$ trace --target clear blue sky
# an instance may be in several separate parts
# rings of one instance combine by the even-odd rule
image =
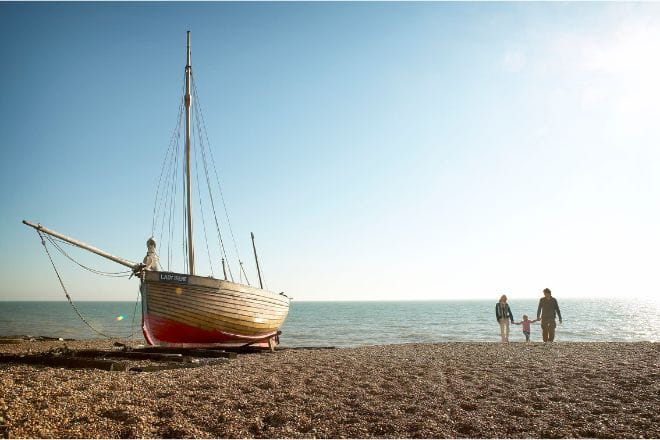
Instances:
[[[185,58],[185,30],[191,30],[193,66],[213,150],[220,163],[225,194],[240,249],[254,283],[249,233],[254,230],[268,287],[300,300],[497,298],[503,292],[511,298],[536,297],[547,286],[559,297],[602,296],[656,296],[660,241],[660,134],[657,121],[660,98],[660,3],[81,3],[0,3],[2,173],[0,179],[0,299],[65,299],[34,231],[19,223],[25,217],[131,260],[141,260],[150,234],[153,202],[161,165],[176,118]],[[138,282],[89,277],[60,258],[61,270],[74,299],[134,299]],[[108,270],[122,269],[100,259],[77,253],[86,263]],[[205,271],[201,244],[197,244],[201,272]]]

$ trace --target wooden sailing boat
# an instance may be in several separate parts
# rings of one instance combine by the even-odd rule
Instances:
[[[279,341],[279,329],[288,314],[290,299],[282,293],[277,294],[263,288],[253,235],[252,240],[260,283],[259,288],[228,280],[195,275],[190,162],[191,142],[191,81],[192,73],[190,51],[190,31],[187,37],[187,61],[185,69],[185,92],[184,99],[186,126],[185,131],[185,173],[188,273],[167,272],[160,270],[158,258],[155,253],[155,242],[152,238],[147,242],[148,252],[142,264],[116,256],[40,225],[24,220],[23,223],[36,229],[40,235],[44,233],[128,267],[139,277],[142,300],[142,326],[144,337],[149,344],[167,346],[236,346],[249,345],[273,348]]]

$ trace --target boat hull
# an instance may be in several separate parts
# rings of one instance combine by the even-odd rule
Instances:
[[[289,299],[284,295],[224,280],[168,272],[146,271],[141,284],[143,315],[143,331],[146,341],[152,345],[188,347],[215,346],[233,347],[247,345],[265,347],[272,346],[278,342],[278,331],[287,316],[289,308]]]

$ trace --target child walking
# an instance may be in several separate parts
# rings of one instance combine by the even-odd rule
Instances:
[[[531,323],[533,323],[539,321],[539,319],[534,320],[530,321],[528,318],[528,315],[523,315],[523,320],[519,322],[514,322],[514,324],[523,326],[523,334],[525,335],[526,341],[526,342],[530,342]]]

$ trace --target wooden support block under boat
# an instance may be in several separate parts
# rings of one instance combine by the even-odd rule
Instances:
[[[127,352],[154,353],[178,353],[194,357],[205,358],[236,358],[237,354],[233,352],[227,352],[223,349],[219,349],[207,348],[209,349],[193,348],[163,347],[159,346],[152,346],[150,347],[140,347],[131,349]]]
[[[138,348],[134,350],[122,344],[118,345],[124,348],[120,350],[72,350],[65,347],[58,347],[42,354],[18,354],[0,353],[0,363],[39,365],[54,367],[97,369],[113,371],[148,372],[181,368],[193,368],[228,363],[230,359],[237,357],[236,353],[229,353],[222,350],[209,350],[190,348],[156,347],[143,347],[146,351],[142,351]],[[147,365],[136,361],[150,361]],[[168,352],[160,352],[155,350],[163,350]]]
[[[126,351],[89,350],[73,351],[74,357],[95,358],[118,358],[140,360],[164,361],[173,362],[185,362],[187,357],[180,353],[149,353]]]
[[[127,371],[129,365],[125,362],[119,361],[114,361],[103,359],[93,359],[77,357],[42,355],[6,355],[0,355],[0,363],[26,364],[33,365],[40,365],[54,367],[79,368],[88,368],[105,370],[110,371]]]
[[[16,339],[0,338],[0,344],[19,344],[24,342],[26,340],[20,339]]]
[[[219,359],[204,360],[200,360],[196,359],[190,363],[168,364],[155,365],[141,366],[132,367],[127,371],[136,372],[152,372],[156,371],[176,369],[185,368],[195,368],[205,366],[223,364],[229,362],[229,360],[225,358],[217,358]]]
[[[10,335],[8,336],[0,336],[0,344],[18,344],[29,341],[31,342],[38,341],[73,341],[74,339],[67,338],[63,338],[44,336],[18,335]]]

